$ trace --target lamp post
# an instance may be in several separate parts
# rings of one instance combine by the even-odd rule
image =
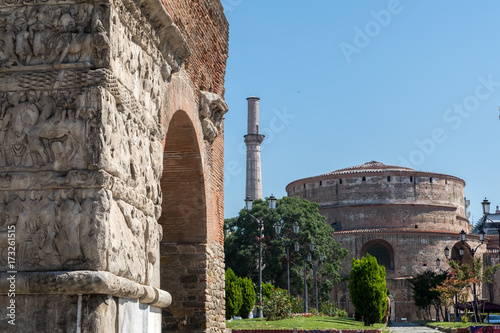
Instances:
[[[491,222],[495,227],[496,228],[499,235],[499,248],[500,246],[500,223],[496,222],[495,222],[489,218],[488,218],[490,207],[490,203],[486,198],[482,201],[483,217],[483,227],[484,225],[484,224],[487,220]]]
[[[457,322],[459,321],[458,306],[458,296],[456,292],[455,293],[455,321]],[[451,260],[449,257],[450,253],[450,249],[446,246],[444,250],[446,259]]]
[[[285,222],[281,219],[280,222],[276,222],[274,225],[275,231],[278,239],[281,239],[285,241],[286,252],[287,268],[287,291],[289,295],[290,293],[290,270],[289,266],[290,262],[290,247],[292,243],[292,241],[289,237],[285,237],[280,235],[283,228],[284,228]],[[298,222],[294,222],[292,226],[292,229],[294,234],[298,234],[299,230],[299,226]]]
[[[257,223],[259,231],[259,260],[258,264],[259,276],[259,300],[258,307],[257,318],[263,318],[262,301],[262,249],[263,233],[264,225],[266,221],[273,213],[276,208],[276,198],[272,194],[268,201],[271,212],[266,218],[262,219],[257,218],[249,213],[248,215]],[[248,195],[245,200],[245,209],[247,212],[251,211],[252,207],[253,200]]]
[[[316,309],[319,314],[318,290],[318,281],[317,272],[319,268],[323,262],[325,258],[323,253],[320,253],[320,257],[318,262],[317,260],[315,265],[313,265],[313,272],[315,284],[315,297]]]
[[[298,255],[303,259],[304,263],[304,312],[308,314],[308,298],[307,277],[307,262],[312,260],[312,256],[311,253],[314,249],[314,245],[313,243],[309,244],[309,248],[311,252],[306,253],[308,254],[304,256],[300,253],[300,244],[297,242],[295,242],[294,247],[295,250]]]
[[[438,256],[438,258],[436,258],[436,266],[439,271],[443,274],[445,273],[448,274],[448,269],[445,271],[440,267],[441,263],[441,261]],[[448,321],[450,320],[448,310],[448,309],[445,305],[444,321]],[[445,256],[447,257],[449,254],[449,250],[446,246],[445,251]],[[439,322],[438,317],[439,319],[439,313],[437,310],[437,314],[436,318]]]
[[[481,243],[475,248],[474,249],[470,248],[469,249],[473,259],[472,264],[472,268],[474,272],[475,265],[474,261],[474,257],[479,247],[484,244],[485,234],[483,230],[479,233],[479,239]],[[474,314],[476,322],[479,317],[478,314],[477,301],[476,288],[476,284],[477,283],[473,282],[473,300]],[[463,245],[465,245],[466,238],[466,234],[463,229],[460,233],[460,239]],[[464,249],[462,245],[459,249],[459,253],[462,258],[464,255]]]

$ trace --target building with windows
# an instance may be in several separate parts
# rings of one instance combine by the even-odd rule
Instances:
[[[373,161],[361,165],[338,170],[325,174],[294,181],[286,187],[288,196],[296,196],[319,203],[321,212],[335,231],[335,238],[350,252],[344,262],[341,274],[347,277],[350,271],[352,258],[359,259],[368,253],[377,258],[378,262],[386,268],[387,283],[393,308],[392,320],[400,321],[402,317],[408,320],[418,319],[417,310],[413,304],[411,286],[407,279],[428,269],[437,270],[436,260],[440,258],[441,268],[446,269],[447,263],[444,253],[444,248],[449,247],[452,258],[458,258],[461,244],[459,234],[461,230],[469,233],[472,228],[467,218],[467,202],[464,197],[465,182],[460,178],[443,174],[419,171],[403,167],[386,165],[379,162]],[[349,302],[347,282],[341,282],[333,293],[336,301],[352,314],[355,310]],[[477,235],[467,235],[467,246],[474,248],[480,243]],[[471,260],[470,252],[466,248],[464,259]],[[480,255],[487,247],[480,247],[476,255]]]

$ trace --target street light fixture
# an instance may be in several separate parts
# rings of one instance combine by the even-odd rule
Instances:
[[[458,296],[456,292],[455,293],[455,320],[458,321],[459,321],[458,318],[459,314],[458,313]],[[452,260],[449,257],[450,253],[450,249],[446,246],[444,250],[446,259],[448,260]],[[436,261],[437,263],[437,260]]]
[[[258,262],[259,270],[259,303],[257,315],[257,318],[263,318],[262,299],[262,249],[263,233],[264,225],[268,218],[273,214],[276,207],[276,199],[273,194],[268,200],[269,208],[271,212],[266,218],[262,219],[256,217],[249,213],[247,214],[257,223],[259,231],[259,239],[258,237],[259,245],[259,264]],[[245,210],[248,212],[251,212],[253,200],[248,195],[245,200]]]
[[[281,221],[274,224],[274,228],[278,239],[283,239],[285,242],[286,251],[287,269],[287,290],[289,295],[290,293],[290,272],[289,268],[290,260],[290,250],[289,250],[292,243],[292,239],[289,238],[291,237],[285,237],[281,236],[281,232],[285,224],[284,220],[279,220]],[[298,234],[299,230],[299,226],[298,222],[294,222],[292,225],[292,229],[294,234]]]
[[[313,272],[315,284],[315,299],[316,309],[319,314],[319,310],[318,291],[318,278],[317,273],[319,268],[322,264],[325,259],[325,257],[323,253],[320,253],[319,260],[320,261],[316,261],[316,264],[313,264]]]
[[[494,221],[489,218],[488,218],[490,207],[490,203],[486,198],[482,201],[483,217],[483,231],[484,229],[484,224],[485,224],[487,220],[489,220],[497,230],[497,231],[499,235],[499,248],[500,246],[500,223]]]
[[[481,205],[482,203],[483,213],[484,215],[488,215],[489,213],[490,207],[490,203],[486,198],[482,201]]]
[[[478,234],[479,236],[480,244],[475,248],[473,249],[466,245],[469,249],[472,256],[473,261],[472,262],[472,267],[474,270],[474,257],[476,253],[478,248],[484,244],[485,236],[484,230],[480,230],[482,231]],[[474,313],[476,321],[477,322],[478,315],[477,300],[476,288],[476,284],[477,283],[473,282],[473,299]],[[464,230],[463,229],[460,233],[460,239],[463,245],[465,245],[466,237]],[[464,255],[464,248],[462,245],[459,249],[459,253],[462,258]],[[485,204],[484,205],[484,200],[483,203],[483,210],[485,209],[484,207],[488,207],[489,210],[489,203]]]
[[[295,242],[294,247],[295,250],[298,255],[303,259],[304,263],[304,312],[308,314],[308,298],[307,277],[307,262],[312,260],[312,257],[311,252],[308,252],[307,255],[302,255],[300,252],[300,246],[299,242]],[[312,244],[309,244],[309,249],[314,249],[314,244],[310,243]]]

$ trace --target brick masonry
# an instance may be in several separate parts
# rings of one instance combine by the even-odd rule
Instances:
[[[224,96],[225,67],[228,54],[228,24],[219,0],[161,0],[186,40],[191,52],[190,56],[179,73],[172,77],[171,85],[165,90],[167,104],[162,115],[162,121],[167,131],[164,147],[163,175],[161,182],[163,197],[161,222],[164,232],[160,251],[161,257],[161,285],[172,294],[173,301],[171,306],[163,311],[163,331],[196,332],[223,332],[225,328],[223,226],[224,208],[223,183],[224,149],[223,123],[212,143],[206,140],[200,121],[200,90]]]
[[[226,61],[228,56],[228,39],[229,41],[228,29],[229,25],[224,15],[222,4],[217,0],[162,0],[174,21],[186,38],[191,49],[192,54],[186,67],[186,69],[190,76],[191,82],[200,90],[213,92],[222,96],[224,95],[224,78],[226,65]]]
[[[437,173],[417,171],[407,168],[386,165],[373,161],[362,165],[335,171],[327,174],[294,181],[285,188],[289,196],[298,196],[320,204],[320,211],[335,230],[335,238],[350,252],[342,265],[341,276],[349,276],[352,258],[359,259],[373,246],[383,246],[388,254],[386,270],[387,286],[395,301],[395,318],[391,319],[398,321],[403,318],[410,320],[419,319],[419,314],[412,301],[412,290],[408,279],[428,269],[436,270],[436,259],[440,258],[442,270],[448,267],[443,248],[447,246],[451,249],[451,256],[458,259],[458,249],[461,245],[458,233],[463,229],[470,233],[471,226],[465,216],[464,181],[456,177]],[[351,314],[355,310],[349,300],[347,282],[337,285],[333,294],[334,299]],[[479,244],[478,237],[471,235],[468,239],[468,244],[474,248]],[[467,252],[464,260],[469,263],[472,256]],[[482,256],[486,247],[480,247],[477,254]]]
[[[170,245],[162,244],[161,250],[162,256],[162,269],[161,274],[163,279],[170,281],[169,286],[173,299],[172,306],[163,310],[163,331],[198,332],[220,332],[225,330],[224,272],[224,254],[223,247],[217,244],[207,245]]]

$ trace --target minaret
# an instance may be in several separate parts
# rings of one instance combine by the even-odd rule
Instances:
[[[246,196],[249,196],[251,200],[262,199],[262,189],[261,166],[260,146],[264,139],[264,135],[259,135],[259,97],[252,96],[247,98],[248,104],[248,126],[247,135],[244,136],[247,149],[246,176]]]

